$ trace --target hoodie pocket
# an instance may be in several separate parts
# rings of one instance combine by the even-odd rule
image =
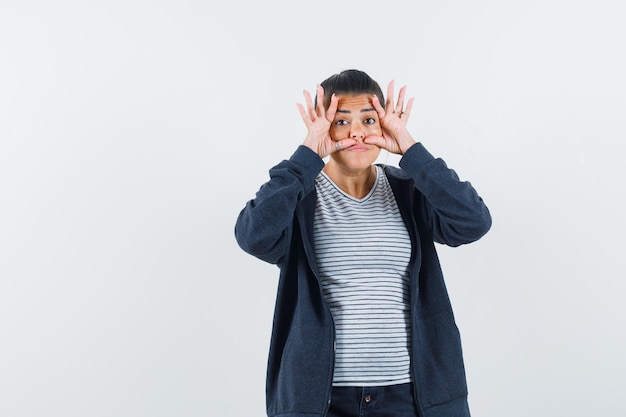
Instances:
[[[414,330],[416,331],[415,344],[413,348],[413,358],[417,371],[416,380],[421,403],[426,408],[445,403],[463,397],[467,395],[467,386],[459,331],[455,323],[451,312],[446,312],[430,318],[417,320]]]

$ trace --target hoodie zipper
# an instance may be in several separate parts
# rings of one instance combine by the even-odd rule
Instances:
[[[334,376],[334,371],[336,351],[337,347],[336,338],[334,318],[327,305],[330,314],[333,325],[332,334],[333,345],[332,354],[330,362],[331,371],[330,372],[330,378],[328,384],[327,397],[327,401],[325,409],[323,413],[323,417],[327,415],[331,404],[332,398],[332,384]]]

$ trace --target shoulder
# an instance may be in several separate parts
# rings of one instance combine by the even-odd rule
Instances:
[[[383,164],[377,164],[377,166],[381,167],[384,171],[389,180],[390,179],[404,181],[411,181],[410,176],[402,169],[394,166]]]
[[[415,188],[414,180],[410,177],[406,171],[401,168],[384,164],[376,164],[383,169],[388,182],[397,198],[400,196],[403,198],[409,195],[412,195]]]

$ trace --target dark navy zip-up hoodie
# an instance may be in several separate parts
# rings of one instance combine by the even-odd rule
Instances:
[[[269,417],[324,417],[331,400],[334,362],[335,331],[332,314],[326,304],[319,282],[313,239],[313,224],[316,196],[314,181],[324,165],[323,160],[309,148],[300,145],[291,158],[270,169],[270,180],[261,186],[254,199],[249,201],[239,215],[235,228],[235,236],[242,249],[260,259],[278,266],[280,273],[268,362],[266,388],[267,413]],[[469,182],[460,181],[457,175],[443,160],[434,157],[418,142],[408,149],[399,162],[400,168],[384,166],[401,214],[411,238],[412,252],[410,267],[411,297],[411,369],[416,403],[422,417],[469,417],[466,381],[460,337],[454,318],[434,243],[457,246],[475,241],[484,235],[491,227],[491,216],[483,201]]]

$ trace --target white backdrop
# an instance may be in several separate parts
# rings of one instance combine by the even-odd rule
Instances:
[[[238,212],[268,176],[267,169],[290,155],[306,134],[295,105],[325,77],[347,68],[363,69],[385,86],[393,78],[416,98],[410,128],[416,138],[476,187],[493,213],[494,227],[480,242],[462,248],[439,250],[463,340],[473,415],[478,417],[577,416],[623,416],[626,363],[624,235],[626,231],[623,142],[626,137],[626,6],[619,0],[421,1],[211,2],[195,0],[56,1],[0,0],[0,415],[4,417],[41,416],[263,416],[265,367],[278,271],[239,250],[232,229]],[[396,157],[383,155],[380,160],[395,164]]]

